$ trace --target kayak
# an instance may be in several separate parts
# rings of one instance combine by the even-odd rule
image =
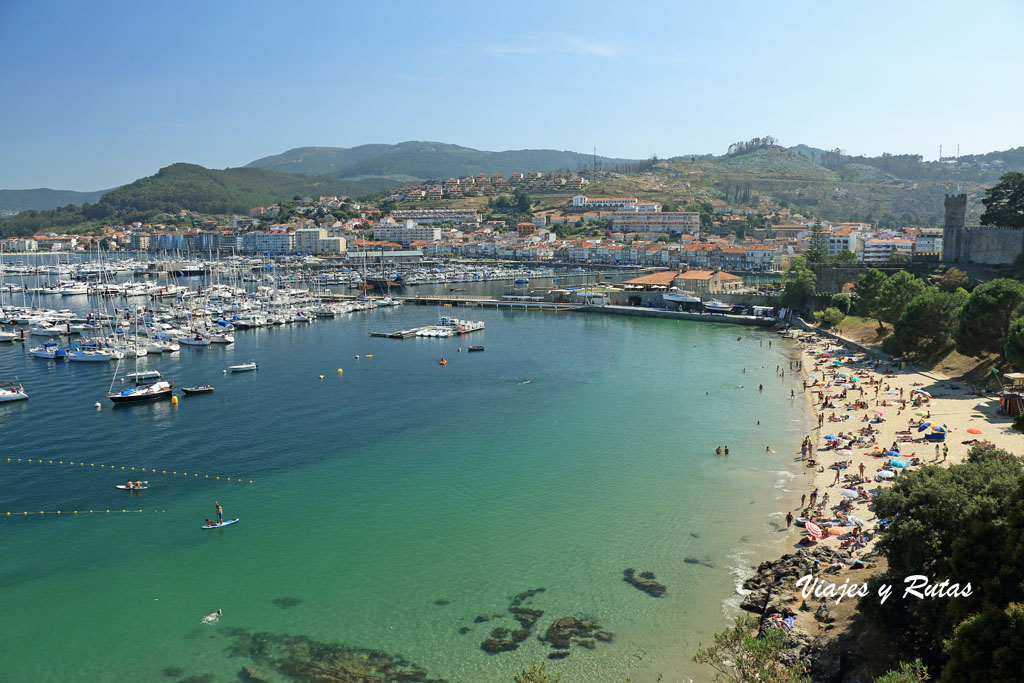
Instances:
[[[233,524],[240,520],[236,518],[234,519],[225,521],[222,523],[212,525],[204,525],[200,528],[210,530],[208,529],[213,529]]]

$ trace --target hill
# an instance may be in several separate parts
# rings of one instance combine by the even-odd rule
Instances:
[[[253,207],[288,200],[297,195],[345,195],[358,197],[382,191],[397,184],[386,180],[345,180],[324,176],[316,177],[284,174],[257,168],[242,168],[214,170],[191,164],[178,163],[164,168],[157,173],[106,193],[95,204],[71,205],[48,211],[25,211],[11,218],[0,220],[0,235],[27,235],[46,230],[62,231],[75,227],[94,227],[100,224],[120,224],[137,220],[145,221],[160,213],[174,213],[184,208],[210,214],[247,213]]]
[[[799,153],[780,147],[766,147],[744,154],[733,155],[715,159],[713,164],[724,173],[753,175],[762,178],[775,178],[821,180],[835,180],[835,174]]]
[[[107,190],[92,192],[81,192],[66,190],[55,190],[47,188],[39,188],[24,190],[0,190],[0,210],[19,211],[32,209],[41,210],[51,209],[70,204],[80,204],[96,202]]]
[[[563,169],[576,170],[593,165],[594,156],[575,152],[537,149],[496,152],[481,151],[456,145],[433,142],[411,141],[393,145],[373,144],[350,148],[316,147],[297,148],[278,155],[261,158],[246,165],[285,173],[326,174],[341,178],[382,177],[424,180],[473,175],[482,172],[487,174],[535,171],[545,172]],[[604,167],[632,163],[636,160],[597,157],[599,164]]]

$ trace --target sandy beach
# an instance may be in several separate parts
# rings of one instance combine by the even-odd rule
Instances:
[[[794,550],[808,543],[809,533],[797,521],[810,517],[823,532],[816,545],[851,550],[853,559],[869,555],[877,538],[878,519],[870,508],[872,498],[904,474],[928,465],[946,466],[964,461],[973,443],[988,442],[1012,452],[1024,452],[1024,435],[1012,430],[1012,419],[998,413],[999,402],[993,387],[999,384],[994,377],[985,388],[966,386],[936,373],[874,358],[847,341],[809,332],[793,332],[802,358],[789,369],[803,379],[804,393],[820,425],[804,438],[809,440],[807,446],[797,445],[796,457],[803,462],[811,478],[807,489],[795,495],[787,509],[794,519],[788,533]],[[855,572],[857,582],[874,573],[867,558],[868,568],[858,564],[819,568],[836,574],[830,581],[842,584],[847,572]],[[796,625],[812,633],[823,627],[810,612],[797,612]],[[946,431],[943,441],[934,440],[936,429]]]

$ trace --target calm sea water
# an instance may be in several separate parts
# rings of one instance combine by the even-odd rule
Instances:
[[[138,368],[160,370],[179,387],[210,382],[216,392],[169,403],[114,408],[105,397],[115,364],[58,364],[29,357],[20,344],[0,346],[0,379],[19,377],[31,399],[1,406],[0,515],[3,553],[0,565],[0,679],[13,682],[160,680],[209,673],[213,681],[232,681],[251,660],[230,654],[236,628],[398,653],[433,677],[456,681],[501,681],[552,651],[536,639],[556,617],[590,617],[616,637],[547,665],[570,681],[683,680],[701,673],[688,661],[696,645],[726,624],[737,569],[778,550],[783,488],[793,475],[792,453],[808,423],[804,403],[788,398],[797,382],[774,374],[790,357],[774,334],[739,327],[578,314],[407,306],[306,325],[237,332],[236,344],[139,359]],[[493,627],[516,627],[507,612],[511,595],[540,587],[527,606],[545,611],[528,639],[515,651],[488,656],[479,646]],[[430,324],[442,313],[486,321],[487,329],[464,339],[376,339],[367,332]],[[626,567],[653,572],[669,593],[652,599],[621,580]],[[240,524],[204,532],[200,523],[215,514],[214,500]],[[130,476],[150,480],[150,490],[133,494],[113,488]],[[225,375],[226,366],[255,359],[259,372]],[[219,624],[201,624],[202,616],[223,608]],[[168,474],[132,473],[130,467],[167,470]],[[473,622],[482,613],[501,615],[485,624]],[[467,344],[485,344],[485,353],[467,353]],[[729,457],[713,455],[717,445],[729,445]],[[61,516],[19,513],[62,510]]]

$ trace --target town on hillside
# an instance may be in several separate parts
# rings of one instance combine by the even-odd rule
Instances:
[[[755,216],[750,209],[736,209],[717,199],[707,211],[679,210],[676,204],[641,201],[635,197],[591,197],[579,192],[589,181],[574,174],[513,173],[509,178],[481,173],[474,177],[452,178],[437,186],[404,188],[386,195],[377,207],[340,196],[297,197],[291,202],[251,208],[248,216],[211,216],[184,209],[174,214],[161,214],[155,222],[103,227],[96,235],[47,234],[7,239],[2,245],[6,252],[121,250],[207,255],[217,254],[310,255],[343,259],[372,251],[386,260],[390,252],[401,252],[403,262],[419,257],[564,262],[768,273],[787,269],[793,258],[817,250],[829,260],[868,263],[939,261],[943,248],[943,229],[911,226],[883,230],[869,224],[806,217],[781,209]],[[537,188],[566,190],[566,197],[561,210],[533,210],[529,202],[506,213],[471,208],[410,208],[417,199],[486,196],[512,189],[523,192]]]

